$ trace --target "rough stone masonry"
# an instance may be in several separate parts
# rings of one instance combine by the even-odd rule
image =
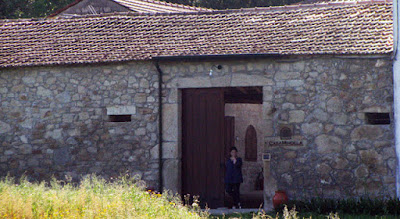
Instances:
[[[117,65],[82,66],[21,68],[1,71],[0,76],[0,97],[1,101],[0,116],[0,172],[2,176],[9,174],[18,176],[24,173],[35,179],[47,179],[53,175],[59,178],[69,175],[78,179],[80,175],[94,173],[109,177],[115,177],[121,173],[138,174],[152,186],[158,186],[158,156],[156,152],[158,148],[158,139],[157,135],[158,123],[158,108],[156,102],[158,86],[158,80],[151,63],[136,62]],[[110,122],[107,114],[118,114],[119,111],[131,115],[132,122]]]
[[[393,120],[390,125],[368,125],[365,119],[365,112],[383,112],[392,113],[393,103],[392,62],[389,57],[374,58],[358,57],[345,58],[326,56],[312,56],[287,59],[261,58],[257,59],[197,61],[164,61],[159,64],[163,70],[163,96],[164,186],[175,191],[180,191],[180,89],[194,87],[263,86],[263,128],[260,134],[266,140],[279,136],[279,126],[284,125],[293,126],[293,134],[303,140],[304,145],[299,147],[274,147],[264,148],[271,152],[270,177],[265,179],[265,196],[269,201],[276,189],[285,189],[292,199],[320,195],[337,198],[367,195],[378,197],[395,195],[396,156],[394,150]],[[152,186],[158,186],[158,84],[157,71],[151,61],[100,65],[60,66],[2,69],[0,73],[0,175],[10,174],[18,176],[24,173],[35,179],[45,179],[54,175],[61,178],[68,174],[78,179],[81,174],[95,173],[108,177],[115,176],[125,172],[139,175]],[[131,122],[110,122],[109,114],[131,114]],[[210,69],[217,64],[224,66],[221,70],[217,70],[210,76]],[[260,152],[257,163],[261,161]]]
[[[364,113],[371,112],[393,114],[393,101],[392,62],[390,57],[373,58],[363,57],[349,57],[345,58],[324,56],[313,56],[311,57],[298,57],[290,59],[269,59],[199,62],[168,62],[163,65],[165,89],[166,95],[164,105],[177,105],[173,108],[179,109],[179,89],[186,88],[248,86],[263,86],[263,131],[257,135],[264,135],[265,142],[259,142],[264,150],[271,153],[270,176],[264,180],[264,191],[266,195],[266,201],[271,200],[276,189],[283,189],[288,193],[290,198],[298,199],[319,196],[334,198],[355,197],[367,195],[373,197],[393,197],[395,193],[396,156],[394,149],[394,136],[393,121],[388,125],[368,125]],[[267,147],[264,143],[270,139],[279,136],[279,128],[282,124],[293,127],[293,136],[302,139],[303,146]],[[175,131],[168,140],[176,143],[179,149],[179,123],[175,120],[164,125]],[[216,65],[223,65],[222,69],[209,76],[209,71]],[[262,153],[258,153],[257,163],[262,163]],[[170,116],[179,116],[178,112],[172,112]]]

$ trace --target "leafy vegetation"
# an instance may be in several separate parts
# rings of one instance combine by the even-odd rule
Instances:
[[[302,213],[309,212],[313,212],[317,214],[325,215],[333,212],[337,212],[341,214],[360,215],[367,215],[376,216],[387,215],[400,216],[400,200],[392,198],[386,199],[358,198],[360,199],[340,199],[338,200],[332,199],[314,198],[309,200],[303,201],[291,201],[288,203],[288,207],[291,208],[295,206],[298,211]],[[284,206],[281,206],[276,209],[279,212],[283,210]]]
[[[144,185],[140,181],[124,176],[112,182],[107,182],[103,179],[93,176],[88,176],[78,185],[74,185],[69,182],[63,182],[54,180],[49,183],[30,183],[25,179],[21,179],[19,183],[10,178],[0,181],[0,218],[207,218],[208,214],[203,212],[196,206],[192,207],[183,205],[179,197],[167,194],[163,195],[144,190]]]
[[[59,9],[63,8],[69,4],[75,2],[75,0],[2,0],[0,3],[0,19],[32,18],[41,17],[45,17],[53,13]],[[302,0],[161,0],[163,1],[188,5],[217,9],[239,8],[258,7],[274,6],[279,5],[283,5],[295,3]]]
[[[289,219],[340,219],[338,214],[335,214],[331,213],[328,215],[305,214],[298,214],[298,213],[295,208],[288,210],[287,206],[285,206],[282,212],[282,214],[276,213],[275,215],[271,214],[268,214],[262,211],[255,213],[246,213],[244,214],[236,213],[228,215],[216,216],[212,216],[211,214],[210,218],[217,219],[230,219],[228,218],[237,219]]]
[[[76,0],[0,0],[0,19],[10,19],[23,18],[44,17],[49,15],[57,10],[62,8]]]

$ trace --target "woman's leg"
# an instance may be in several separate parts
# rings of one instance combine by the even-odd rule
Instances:
[[[235,186],[234,186],[235,184],[230,183],[226,183],[225,186],[226,193],[228,193],[231,198],[232,196],[233,202],[233,209],[236,205],[235,200],[235,194],[234,196],[235,189],[234,191]]]
[[[238,204],[238,208],[239,208],[243,207],[241,206],[240,193],[240,183],[238,183],[237,186],[237,192]]]
[[[234,204],[235,206],[239,207],[240,199],[240,183],[236,183],[232,185],[233,189],[233,193],[232,193]]]
[[[225,186],[225,190],[229,195],[233,196],[233,184],[229,183],[226,183]]]

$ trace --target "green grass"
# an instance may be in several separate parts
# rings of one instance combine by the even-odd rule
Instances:
[[[93,176],[88,176],[78,185],[74,185],[70,183],[65,183],[54,180],[50,183],[31,183],[24,179],[17,183],[12,179],[7,178],[0,181],[0,218],[190,218],[207,218],[207,214],[201,213],[198,207],[190,207],[183,205],[178,197],[170,195],[162,195],[149,192],[144,190],[144,186],[140,186],[137,180],[127,177],[123,177],[113,182],[107,182],[103,179]]]

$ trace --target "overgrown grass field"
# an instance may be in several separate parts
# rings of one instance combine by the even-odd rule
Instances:
[[[274,213],[269,215],[261,212],[248,214],[235,214],[223,216],[213,216],[201,210],[196,200],[192,205],[182,203],[180,197],[168,194],[167,192],[162,195],[149,191],[145,191],[144,183],[137,179],[126,176],[110,181],[92,175],[86,177],[78,184],[74,184],[70,182],[53,180],[48,183],[44,182],[40,183],[32,183],[24,178],[19,179],[18,182],[11,178],[6,178],[0,181],[0,218],[92,218],[189,218],[273,218],[277,219],[282,218],[288,219],[311,218],[328,218],[332,219],[345,218],[349,218],[353,219],[358,218],[397,218],[397,216],[379,216],[338,214],[304,213],[298,214],[294,208],[289,211],[287,208],[283,209],[282,213],[278,215]],[[397,210],[399,202],[393,202],[397,204],[392,206]],[[325,207],[326,203],[321,201],[320,205]]]
[[[7,178],[4,180],[0,181],[0,218],[207,218],[208,214],[200,212],[197,208],[184,206],[178,198],[173,196],[157,194],[144,190],[144,186],[140,186],[136,180],[126,177],[122,177],[112,182],[107,182],[103,179],[93,176],[84,178],[80,185],[75,185],[54,180],[49,183],[31,183],[22,178],[17,184],[13,179]]]

